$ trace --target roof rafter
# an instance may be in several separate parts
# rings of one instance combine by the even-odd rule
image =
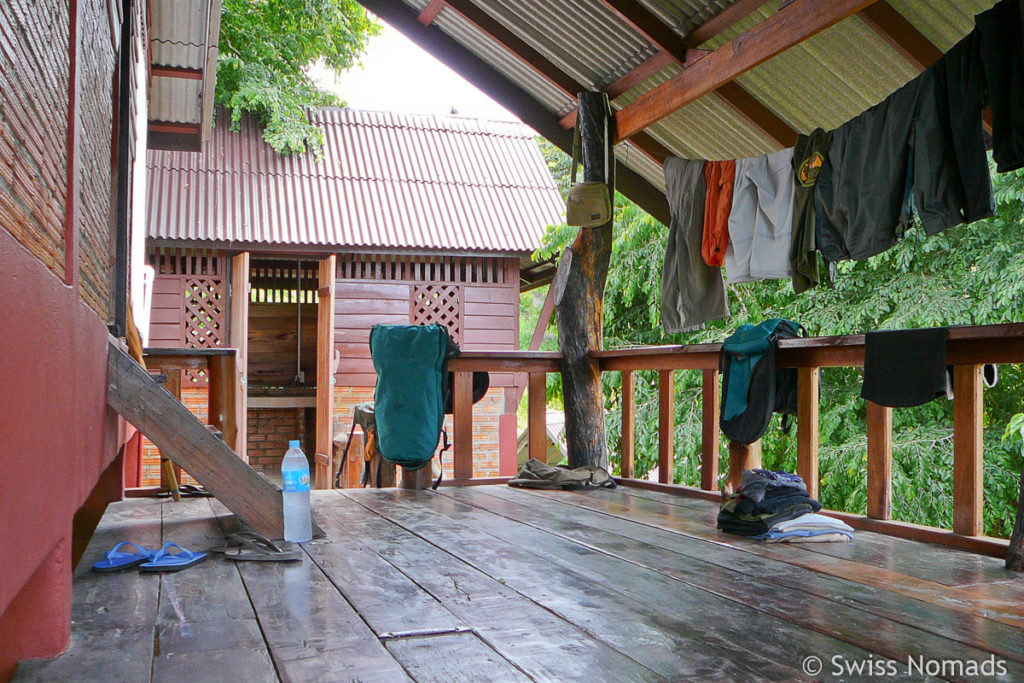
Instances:
[[[417,21],[417,16],[404,3],[391,0],[358,0],[362,5],[424,49],[443,61],[539,133],[566,153],[571,153],[572,135],[559,125],[557,117],[534,97],[492,66],[435,26],[424,26]],[[638,173],[617,160],[616,175],[618,189],[658,220],[666,224],[671,219],[664,193]]]
[[[591,89],[565,72],[529,44],[469,0],[440,0],[441,4],[460,15],[490,37],[497,43],[514,54],[543,78],[574,100],[580,92]],[[632,138],[637,148],[659,164],[673,153],[648,134],[640,132]],[[432,6],[428,5],[416,19],[423,25],[422,17]]]
[[[196,80],[202,80],[204,76],[203,69],[187,67],[160,65],[152,64],[150,68],[151,76],[155,77],[178,78]]]
[[[860,18],[876,33],[920,71],[932,65],[942,57],[942,51],[936,46],[885,0],[880,0],[859,13]]]
[[[713,91],[767,60],[873,4],[877,0],[795,0],[774,14],[696,62],[672,79],[647,92],[616,113],[618,139],[630,137],[688,104]]]
[[[676,33],[657,16],[637,0],[599,0],[654,45],[661,52],[669,56],[684,69],[706,55],[701,53],[693,55],[694,49],[719,33],[738,20],[740,11],[745,17],[765,0],[752,0],[743,4],[741,8],[720,19],[728,10],[709,20],[710,28],[700,27],[685,38]],[[769,138],[780,147],[786,147],[795,143],[798,134],[795,130],[738,84],[731,83],[715,92],[719,98],[753,127]]]

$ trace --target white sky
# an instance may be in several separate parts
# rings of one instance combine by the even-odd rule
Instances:
[[[362,60],[363,67],[356,67],[339,75],[318,65],[310,69],[310,75],[324,88],[335,92],[354,109],[442,115],[449,115],[453,107],[460,116],[489,119],[519,121],[516,117],[449,68],[385,23],[381,21],[383,29],[380,34],[370,39],[367,51]]]

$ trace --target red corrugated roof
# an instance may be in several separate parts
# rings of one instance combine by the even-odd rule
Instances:
[[[452,117],[325,109],[310,115],[324,130],[326,141],[320,160],[310,154],[282,157],[265,144],[256,125],[246,118],[239,133],[230,132],[223,116],[200,154],[164,151],[149,151],[148,237],[162,241],[335,246],[374,248],[519,252],[536,250],[546,225],[563,221],[564,204],[529,129],[521,124]]]

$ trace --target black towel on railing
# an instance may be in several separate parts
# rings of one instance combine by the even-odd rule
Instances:
[[[948,394],[950,388],[946,368],[946,350],[947,328],[926,328],[900,331],[881,331],[866,333],[865,340],[864,380],[862,386],[861,397],[883,406],[902,407],[921,405]]]

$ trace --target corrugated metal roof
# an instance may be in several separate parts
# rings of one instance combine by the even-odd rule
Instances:
[[[864,111],[915,76],[917,71],[904,57],[855,15],[769,60],[739,77],[736,82],[799,133],[818,127],[833,128]],[[595,0],[472,0],[477,5],[567,73],[597,90],[607,86],[657,50],[631,27]],[[738,158],[775,150],[778,145],[713,92],[646,129],[676,155],[700,158]],[[552,113],[561,117],[575,105],[567,96],[509,52],[450,10],[443,10],[435,21],[436,26],[507,76]],[[997,0],[890,0],[890,4],[941,50],[947,50],[972,28],[974,15],[992,6]],[[638,0],[682,37],[734,3],[727,0]],[[771,0],[704,45],[704,49],[715,49],[779,10],[780,0]],[[653,167],[648,157],[628,145],[617,146],[618,159],[650,180]],[[673,65],[615,100],[618,108],[679,72],[679,66]],[[429,0],[403,0],[418,13]]]
[[[204,124],[207,132],[212,121],[212,105],[203,98],[212,97],[216,75],[215,69],[219,40],[221,0],[149,0],[149,27],[151,63],[155,65],[204,70],[202,80],[171,78],[154,78],[150,91],[149,120]]]
[[[446,251],[522,252],[536,250],[546,226],[561,221],[565,206],[528,129],[520,124],[448,117],[327,109],[312,114],[312,120],[324,128],[326,142],[321,159],[309,154],[281,157],[263,142],[256,124],[245,118],[240,133],[231,133],[223,116],[201,154],[165,151],[149,152],[148,238],[165,241],[336,246],[365,249],[416,249]]]

